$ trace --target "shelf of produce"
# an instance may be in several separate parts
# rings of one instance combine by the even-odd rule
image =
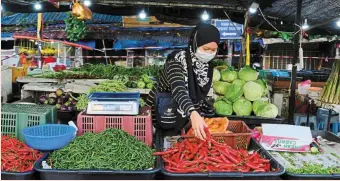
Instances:
[[[340,157],[338,153],[340,152],[340,138],[329,132],[323,131],[312,131],[312,135],[315,139],[315,137],[320,136],[324,139],[338,144],[330,145],[324,144],[320,144],[323,150],[324,151],[318,154],[306,153],[296,153],[278,152],[274,152],[270,151],[269,154],[276,160],[285,167],[286,173],[282,177],[283,179],[294,180],[340,180],[340,173],[336,173],[330,174],[322,173],[322,170],[324,173],[326,169],[321,168],[325,165],[337,167],[339,161],[340,163]],[[305,162],[309,162],[310,168],[305,167],[304,169],[300,167]],[[305,174],[297,173],[293,172],[303,172],[313,171],[314,173]],[[293,170],[289,168],[299,168],[302,170]],[[339,166],[337,169],[340,170]]]
[[[17,78],[17,82],[22,83],[57,83],[61,81],[57,79],[41,78],[36,78],[28,76],[23,76],[25,77],[19,77]]]
[[[164,161],[161,159],[160,167],[165,179],[174,180],[199,180],[216,179],[221,180],[232,179],[237,180],[241,179],[248,180],[248,179],[255,180],[278,180],[285,172],[285,170],[283,166],[278,163],[258,144],[252,139],[248,150],[256,150],[263,157],[270,160],[271,170],[275,169],[273,170],[279,169],[279,171],[258,173],[254,172],[213,172],[191,173],[173,173],[166,170],[165,167]],[[168,143],[165,138],[163,138],[161,143],[159,143],[163,149],[167,147],[163,145],[169,145],[169,141]]]

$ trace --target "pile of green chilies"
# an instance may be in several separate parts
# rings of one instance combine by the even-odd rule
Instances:
[[[145,144],[122,130],[116,129],[107,129],[100,133],[86,133],[83,135],[78,137],[67,146],[50,154],[48,161],[48,163],[52,165],[52,168],[59,169],[75,170],[86,169],[117,170],[146,170],[154,167],[155,161],[155,157],[151,154],[155,151]]]

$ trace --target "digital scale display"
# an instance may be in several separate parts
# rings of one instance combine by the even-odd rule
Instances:
[[[91,108],[93,112],[94,111],[131,111],[133,110],[133,106],[130,104],[93,104]]]

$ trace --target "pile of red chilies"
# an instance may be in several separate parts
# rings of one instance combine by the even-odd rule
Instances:
[[[207,139],[203,141],[201,140],[194,142],[190,142],[189,139],[185,139],[184,141],[175,143],[172,147],[163,152],[156,152],[152,155],[161,155],[165,163],[165,169],[170,172],[179,173],[186,173],[209,172],[270,172],[270,164],[268,159],[263,159],[259,153],[255,152],[250,154],[247,150],[240,149],[236,150],[227,145],[219,143],[212,139],[208,130],[206,130],[207,135]]]
[[[21,142],[15,138],[7,136],[1,136],[1,170],[3,171],[14,172],[25,172],[33,170],[34,162],[41,158],[42,155],[43,154],[27,146],[22,142]]]

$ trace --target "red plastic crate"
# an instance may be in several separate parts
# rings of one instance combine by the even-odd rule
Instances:
[[[80,112],[77,118],[78,135],[82,135],[86,132],[98,133],[108,128],[112,128],[121,129],[127,132],[146,144],[151,147],[152,145],[153,137],[152,120],[151,115],[147,116],[100,116],[88,115],[84,112]]]

